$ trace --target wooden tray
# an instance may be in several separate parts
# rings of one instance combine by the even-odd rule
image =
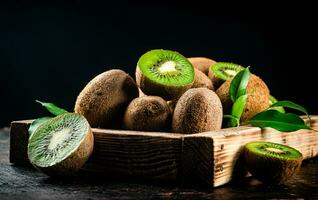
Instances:
[[[193,184],[191,183],[207,184],[215,187],[227,183],[237,176],[245,176],[246,172],[240,164],[240,152],[242,148],[247,142],[254,141],[269,141],[289,145],[301,151],[305,159],[311,158],[318,155],[318,133],[310,130],[302,130],[286,133],[280,132],[270,128],[262,129],[255,127],[242,126],[240,127],[223,129],[216,131],[187,135],[182,134],[151,132],[142,132],[121,130],[93,129],[94,137],[94,151],[92,156],[83,168],[83,170],[103,173],[115,176],[127,176],[148,179],[173,180]],[[10,162],[19,165],[30,165],[27,156],[28,127],[33,120],[25,120],[11,122],[10,145]],[[318,116],[312,116],[311,128],[318,129]]]

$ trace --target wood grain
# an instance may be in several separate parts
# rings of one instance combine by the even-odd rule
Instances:
[[[94,150],[93,154],[83,169],[85,171],[103,173],[112,176],[118,177],[127,176],[145,179],[175,180],[184,182],[186,184],[195,184],[193,183],[208,185],[215,187],[225,184],[235,178],[240,178],[246,176],[247,172],[241,162],[240,155],[241,150],[246,143],[252,141],[270,141],[288,145],[297,149],[302,152],[305,159],[311,158],[318,155],[318,133],[310,130],[301,130],[287,133],[283,133],[270,128],[262,129],[255,127],[242,126],[242,127],[223,129],[216,131],[188,135],[169,133],[143,132],[121,130],[93,129],[94,139]],[[11,123],[10,148],[10,162],[19,165],[30,165],[26,154],[28,135],[28,128],[31,121],[16,121]],[[318,129],[318,116],[313,116],[311,125],[314,129]]]

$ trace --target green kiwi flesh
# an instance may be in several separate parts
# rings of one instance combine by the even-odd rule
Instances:
[[[70,175],[80,169],[88,159],[92,153],[93,149],[93,135],[88,121],[81,115],[73,113],[67,113],[48,120],[39,126],[30,137],[28,143],[28,157],[32,165],[41,171],[51,176]]]
[[[159,96],[167,100],[171,100],[179,98],[184,92],[192,86],[194,79],[194,69],[191,63],[183,56],[177,52],[166,50],[158,49],[160,50],[152,50],[142,55],[139,60],[137,64],[136,73],[136,80],[137,84],[140,88],[146,95],[150,95]]]
[[[274,96],[270,95],[269,98],[269,106],[270,106],[278,101]],[[268,109],[276,110],[282,113],[285,113],[285,109],[284,108],[279,106],[280,107],[276,107],[270,108]]]
[[[237,64],[225,62],[219,62],[217,63],[216,63],[210,67],[208,75],[212,82],[216,90],[220,86],[224,81],[232,79],[237,73],[244,69],[245,68]]]
[[[165,100],[160,97],[156,96],[145,96],[134,99],[128,106],[124,116],[124,127],[127,129],[139,131],[168,131],[170,127],[171,123],[171,113],[170,108]]]
[[[297,150],[291,147],[284,145],[275,143],[267,142],[250,142],[245,145],[244,152],[244,158],[247,168],[252,175],[257,179],[265,183],[274,183],[279,184],[284,183],[294,175],[299,169],[301,165],[303,157],[301,153]]]
[[[206,88],[192,88],[183,94],[177,102],[174,111],[172,121],[172,131],[178,133],[182,133],[189,134],[217,130],[221,128],[222,124],[223,115],[221,102],[218,96],[213,91]]]
[[[112,69],[100,74],[91,80],[80,93],[76,101],[74,111],[84,116],[89,122],[92,127],[113,128],[120,128],[123,117],[126,109],[131,100],[139,96],[139,93],[137,85],[131,76],[125,72],[121,70],[117,69]]]

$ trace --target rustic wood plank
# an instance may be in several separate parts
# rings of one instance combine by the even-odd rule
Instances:
[[[229,182],[236,176],[240,177],[245,176],[247,172],[238,163],[242,162],[240,158],[240,153],[245,144],[252,141],[265,141],[274,142],[291,146],[301,151],[305,159],[311,158],[318,155],[318,133],[311,130],[301,130],[293,132],[283,133],[271,128],[262,129],[255,127],[238,127],[236,128],[231,128],[185,136],[183,142],[182,169],[185,182],[191,182],[195,181],[199,183],[203,183],[211,185],[215,187],[222,185]],[[311,127],[314,129],[318,129],[318,117],[313,115]],[[192,160],[187,160],[192,157]]]
[[[286,133],[282,133],[273,129],[262,129],[255,127],[242,126],[242,127],[223,129],[216,131],[187,135],[168,133],[142,132],[121,130],[93,129],[94,137],[94,150],[93,154],[82,170],[93,172],[101,172],[113,176],[131,176],[146,179],[180,180],[186,183],[194,183],[207,184],[216,187],[224,184],[236,177],[246,176],[246,172],[240,163],[240,152],[242,148],[247,142],[254,141],[270,141],[285,144],[293,147],[301,151],[306,159],[314,157],[318,155],[318,133],[310,130],[301,130],[294,132]],[[26,154],[28,135],[27,130],[31,121],[18,121],[12,122],[11,129],[10,144],[10,162],[20,165],[30,165]],[[314,129],[318,129],[318,116],[313,116],[311,125]]]

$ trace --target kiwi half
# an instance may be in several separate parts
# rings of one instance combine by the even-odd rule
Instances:
[[[79,170],[85,163],[87,161],[93,150],[93,135],[88,121],[81,115],[73,113],[67,113],[58,116],[47,121],[40,125],[30,137],[28,144],[28,157],[32,165],[41,171],[51,176],[55,176],[70,175]]]
[[[184,92],[192,86],[194,79],[194,69],[191,63],[183,56],[177,52],[172,51],[168,50],[151,50],[140,57],[137,65],[136,72],[136,80],[137,84],[140,88],[146,95],[150,95],[159,96],[167,100],[171,100],[179,98]]]
[[[274,96],[270,95],[269,98],[269,106],[270,106],[278,101]],[[270,108],[268,109],[276,110],[282,113],[285,113],[285,109],[282,107],[281,106],[277,107]]]
[[[124,120],[124,127],[131,130],[142,131],[166,131],[170,128],[171,120],[171,113],[170,108],[164,99],[160,97],[156,96],[144,96],[134,99],[129,105],[125,113]]]
[[[138,88],[135,82],[131,76],[125,72],[121,70],[117,69],[113,69],[100,74],[90,81],[81,92],[77,98],[74,109],[76,113],[83,115],[89,122],[92,127],[113,128],[120,128],[122,120],[126,109],[131,100],[139,96]]]
[[[181,96],[177,103],[173,114],[172,123],[172,131],[178,133],[184,133],[189,134],[217,130],[221,128],[223,115],[221,102],[218,96],[212,91],[206,88],[194,88],[190,89]]]
[[[251,142],[246,144],[244,150],[244,155],[245,161],[247,168],[255,178],[263,182],[268,183],[278,183],[276,184],[284,183],[294,174],[298,171],[301,165],[303,157],[301,153],[297,150],[291,147],[280,144],[268,142]]]
[[[199,70],[205,74],[206,75],[208,75],[209,71],[209,68],[217,62],[213,60],[205,57],[191,57],[187,59],[190,61],[194,68],[198,69]]]
[[[270,93],[268,88],[264,81],[259,77],[253,74],[252,74],[249,80],[247,87],[247,93],[248,95],[245,107],[241,117],[241,121],[242,123],[246,122],[251,118],[257,114],[263,111],[269,107],[269,93]],[[229,113],[233,104],[233,103],[230,98],[229,93],[230,86],[231,82],[231,80],[227,80],[218,88],[216,92],[222,102],[223,108],[224,113]]]
[[[217,89],[224,81],[232,79],[237,73],[244,69],[245,68],[237,64],[225,62],[218,62],[211,66],[210,66],[208,75],[211,80],[213,84],[215,89]]]

